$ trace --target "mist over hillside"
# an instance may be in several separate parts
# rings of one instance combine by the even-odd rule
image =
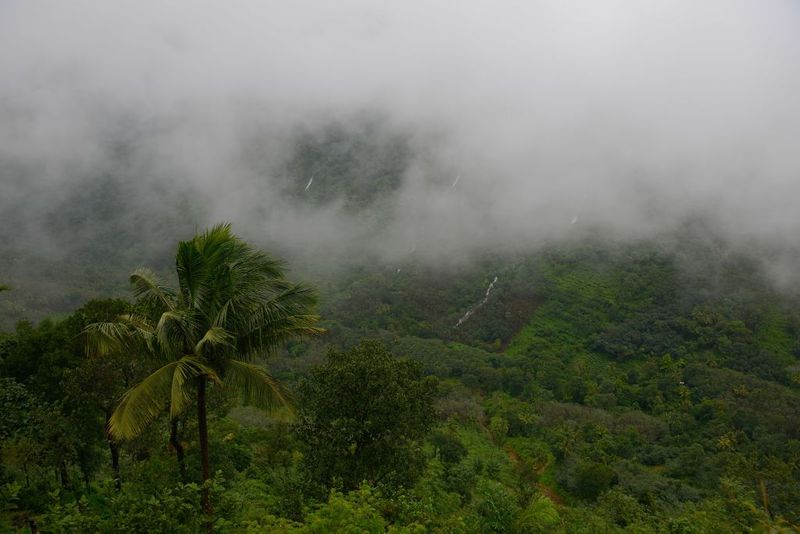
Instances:
[[[796,60],[800,11],[794,2],[676,2],[631,6],[618,0],[591,4],[557,1],[487,5],[391,3],[380,7],[358,0],[322,6],[315,2],[244,2],[226,11],[207,1],[188,7],[178,4],[82,1],[77,3],[11,2],[0,7],[0,58],[5,74],[0,82],[0,200],[3,242],[15,249],[33,249],[41,257],[61,258],[90,251],[108,229],[148,236],[148,248],[219,220],[230,220],[249,237],[280,249],[321,251],[331,258],[366,254],[397,260],[412,251],[428,262],[467,257],[488,249],[530,249],[587,231],[622,239],[653,237],[699,216],[742,249],[755,242],[792,255],[800,218],[792,203],[798,194],[800,111],[793,101],[800,88],[800,65]],[[792,269],[775,265],[784,275]]]
[[[0,532],[372,532],[456,534],[800,532],[800,209],[800,60],[800,4],[793,0],[688,0],[312,1],[0,0]]]
[[[760,270],[755,276],[766,278],[787,296],[796,296],[793,272],[781,270],[792,265],[791,247],[779,247],[773,242],[755,244],[736,239],[707,213],[690,213],[648,231],[615,232],[575,215],[551,233],[535,226],[540,220],[532,213],[530,233],[514,237],[495,226],[477,196],[471,205],[460,188],[466,172],[453,175],[439,168],[427,174],[427,181],[408,185],[428,154],[408,135],[389,130],[384,119],[371,115],[330,123],[321,129],[294,129],[278,155],[266,156],[260,150],[266,142],[258,136],[246,143],[242,158],[254,169],[251,189],[230,192],[250,205],[233,216],[245,236],[291,264],[298,276],[310,277],[325,288],[324,299],[336,299],[338,285],[366,276],[392,274],[378,283],[377,292],[397,283],[428,290],[447,279],[477,280],[517,268],[531,257],[553,250],[577,250],[588,244],[611,251],[630,245],[669,256],[691,277],[720,269],[730,259],[746,258]],[[59,197],[47,200],[52,206],[38,218],[31,218],[29,201],[5,209],[4,239],[0,247],[4,260],[0,277],[14,287],[13,298],[0,300],[0,324],[10,327],[16,320],[38,318],[72,310],[87,299],[107,294],[127,295],[127,275],[139,266],[149,266],[166,275],[172,269],[173,243],[197,231],[209,216],[205,209],[223,202],[190,184],[155,183],[151,190],[139,187],[139,178],[149,173],[133,161],[131,141],[122,140],[114,147],[114,156],[103,174],[78,180]],[[440,320],[449,321],[461,308],[447,309],[445,303]],[[277,219],[275,225],[261,227],[251,222]],[[519,299],[531,290],[519,286],[513,291]],[[430,212],[422,204],[438,203]],[[452,219],[442,220],[446,211]],[[408,220],[398,225],[399,216]]]

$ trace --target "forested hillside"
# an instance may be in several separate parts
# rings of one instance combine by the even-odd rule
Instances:
[[[1,0],[0,5],[0,534],[167,533],[411,534],[800,533],[800,178],[800,5],[796,0],[423,2],[319,1]]]
[[[209,482],[215,528],[220,531],[585,532],[724,532],[790,530],[800,522],[800,359],[798,302],[776,291],[747,257],[702,246],[708,236],[687,233],[679,247],[599,241],[547,247],[535,254],[479,259],[455,272],[409,261],[400,268],[375,264],[308,281],[318,287],[324,336],[294,340],[265,361],[272,374],[294,392],[295,412],[265,412],[243,406],[230,388],[211,384],[208,422],[213,479]],[[172,419],[166,411],[132,441],[113,441],[103,429],[122,392],[148,374],[153,366],[133,353],[89,358],[81,334],[88,325],[144,304],[127,299],[90,301],[74,311],[33,324],[22,322],[0,337],[3,426],[1,430],[3,528],[56,532],[193,531],[203,528],[196,413],[188,409]],[[13,302],[15,288],[0,295]]]
[[[280,266],[264,259],[265,278],[253,279],[255,266],[233,276],[240,263],[205,251],[209,233],[174,246],[193,232],[203,199],[190,189],[163,195],[158,204],[144,204],[129,186],[124,147],[118,148],[115,174],[87,180],[38,226],[38,242],[15,239],[12,228],[20,213],[4,213],[2,281],[9,287],[0,293],[1,521],[3,530],[58,532],[195,532],[210,524],[220,532],[723,532],[796,530],[800,516],[800,300],[767,277],[756,252],[743,253],[700,218],[653,237],[624,241],[577,228],[570,239],[437,261],[409,250],[402,256],[363,255],[349,258],[317,255],[265,239],[272,253],[289,256],[289,278],[314,288],[320,303],[284,279]],[[343,208],[368,229],[380,229],[412,160],[410,140],[371,121],[296,133],[289,152],[259,170],[274,177],[287,205]],[[198,377],[208,382],[204,425],[200,425]],[[210,468],[205,484],[204,456],[207,449]],[[214,304],[226,294],[231,307]]]

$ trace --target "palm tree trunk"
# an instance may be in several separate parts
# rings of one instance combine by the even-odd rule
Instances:
[[[111,435],[109,428],[109,424],[111,416],[111,412],[106,410],[105,417],[105,421],[106,437],[111,456],[112,466],[115,488],[119,491],[121,488],[121,483],[119,459],[120,457],[119,450],[119,446]]]
[[[210,477],[209,454],[208,435],[206,411],[206,388],[207,380],[206,376],[200,376],[198,380],[197,392],[199,436],[201,459],[201,466],[203,487],[201,491],[201,499],[203,511],[207,517],[206,525],[206,529],[209,533],[213,530],[211,520],[213,513],[213,508],[210,501],[209,490],[206,484]]]
[[[173,449],[175,450],[179,468],[179,473],[183,484],[187,483],[187,478],[186,467],[184,457],[184,449],[180,441],[180,437],[178,431],[179,419],[176,418],[171,421],[171,425],[169,442]]]

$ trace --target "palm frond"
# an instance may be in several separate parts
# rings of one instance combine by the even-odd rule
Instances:
[[[196,324],[191,314],[191,310],[179,309],[164,312],[160,317],[155,329],[155,333],[162,351],[171,358],[190,350]]]
[[[131,335],[140,339],[142,343],[150,353],[154,352],[154,347],[153,343],[156,337],[156,329],[152,321],[142,315],[130,313],[119,316],[119,322],[126,324],[131,330]]]
[[[110,353],[127,349],[133,344],[132,336],[134,332],[130,324],[124,321],[118,322],[100,322],[87,325],[83,331],[83,337],[87,354],[90,356],[102,356]]]
[[[315,326],[321,317],[315,315],[307,315],[303,316],[295,316],[271,323],[246,335],[239,338],[238,351],[240,358],[246,361],[251,361],[255,358],[267,356],[290,340],[321,335],[327,331],[323,328]]]
[[[313,336],[324,333],[324,329],[315,326],[320,318],[312,312],[317,297],[310,288],[301,284],[293,284],[286,290],[264,302],[259,308],[252,310],[244,317],[239,317],[242,323],[236,326],[236,330],[240,332],[238,348],[248,361],[256,356],[267,354],[292,338]]]
[[[159,368],[137,385],[125,393],[113,413],[109,422],[109,430],[114,439],[125,440],[132,439],[137,436],[159,415],[163,412],[172,395],[171,391],[175,372],[180,363],[176,361]]]
[[[221,327],[215,326],[207,330],[202,339],[198,341],[194,348],[194,353],[197,355],[202,355],[206,347],[211,348],[231,348],[235,347],[232,343],[233,337],[230,332]]]
[[[283,278],[283,263],[251,247],[232,234],[230,224],[220,224],[179,245],[177,263],[181,292],[190,307],[203,310],[209,322],[215,326],[224,326],[229,313],[243,313],[258,306],[268,297],[287,288],[288,284]]]
[[[208,269],[202,254],[195,245],[194,240],[179,243],[176,259],[176,267],[178,276],[180,292],[183,306],[189,308],[202,308],[206,295],[205,287]]]
[[[224,384],[240,393],[244,403],[264,409],[271,410],[283,407],[291,409],[292,405],[290,393],[283,385],[272,377],[264,368],[245,362],[234,360],[229,360],[224,378]]]
[[[119,322],[125,323],[142,335],[153,335],[155,332],[155,328],[151,320],[141,314],[128,313],[119,316]]]
[[[265,295],[260,295],[251,302],[244,313],[232,313],[228,323],[236,331],[245,333],[262,328],[271,323],[282,320],[295,315],[307,315],[312,314],[316,303],[316,295],[312,289],[302,284],[287,284],[282,291]]]
[[[193,380],[201,375],[205,375],[212,380],[216,382],[221,382],[216,372],[198,359],[192,356],[185,356],[179,360],[173,374],[170,398],[170,417],[174,418],[180,415],[187,407],[191,399],[191,393],[193,389]]]
[[[260,284],[256,291],[235,296],[235,301],[239,309],[244,309],[248,312],[241,314],[236,318],[244,318],[250,323],[249,329],[254,329],[259,322],[267,322],[297,314],[306,314],[313,310],[317,300],[315,292],[307,286],[302,284],[292,284],[283,280],[271,280]]]
[[[131,274],[129,278],[133,293],[136,298],[149,298],[154,299],[168,310],[174,309],[175,305],[174,298],[175,296],[173,291],[161,283],[157,276],[151,270],[144,268],[139,268]]]
[[[109,423],[109,430],[115,439],[128,440],[137,436],[157,417],[163,413],[169,402],[170,416],[174,418],[182,413],[189,404],[194,387],[193,378],[204,375],[216,382],[221,382],[217,373],[198,358],[186,356],[179,360],[165,365],[152,373],[140,383],[125,393],[113,413]]]

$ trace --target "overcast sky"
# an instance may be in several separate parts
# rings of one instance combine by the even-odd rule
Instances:
[[[87,177],[114,171],[109,139],[125,131],[136,163],[127,171],[144,201],[160,202],[164,186],[198,191],[205,200],[203,224],[225,218],[272,239],[286,236],[311,248],[326,243],[376,247],[396,255],[414,248],[433,254],[481,249],[487,242],[521,245],[568,236],[578,228],[600,228],[619,236],[648,236],[699,212],[709,217],[734,239],[772,240],[789,247],[800,233],[800,2],[775,0],[397,1],[71,1],[1,0],[0,17],[0,208],[27,205],[25,227],[31,229],[68,189]],[[310,129],[336,118],[345,120],[365,110],[383,114],[388,128],[403,132],[426,154],[411,165],[394,204],[386,210],[387,225],[376,236],[340,204],[306,207],[286,203],[243,157],[242,145],[255,130],[264,136],[264,156],[280,158],[285,132],[301,124]]]

